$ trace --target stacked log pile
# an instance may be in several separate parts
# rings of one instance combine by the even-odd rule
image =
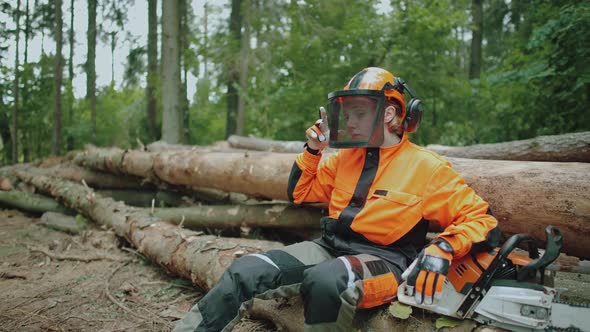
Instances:
[[[236,257],[281,246],[279,242],[217,237],[185,229],[257,227],[309,230],[318,230],[320,217],[326,213],[324,205],[297,207],[287,202],[287,180],[297,154],[302,148],[303,142],[276,142],[249,138],[246,145],[239,145],[245,139],[233,136],[227,144],[210,147],[170,146],[160,142],[141,150],[131,150],[90,148],[57,165],[18,165],[0,169],[2,188],[17,193],[13,188],[31,187],[98,223],[108,225],[145,255],[173,273],[191,280],[205,290],[210,289],[225,269]],[[465,179],[490,205],[501,226],[504,238],[517,233],[529,233],[543,243],[545,226],[551,224],[559,228],[564,236],[564,253],[575,256],[554,265],[564,269],[588,268],[578,260],[590,258],[584,239],[590,234],[590,162],[590,133],[577,133],[533,140],[449,149],[436,147]],[[295,301],[288,314],[276,316],[277,304],[272,302],[257,302],[253,311],[257,316],[269,318],[286,330],[301,330],[301,303]],[[377,312],[359,324],[395,329],[401,322]],[[142,196],[141,207],[132,207],[98,194],[93,189],[101,189],[100,193],[129,202]],[[46,211],[72,211],[58,206]],[[143,196],[136,193],[147,191],[153,193]],[[337,152],[327,151],[324,157]]]

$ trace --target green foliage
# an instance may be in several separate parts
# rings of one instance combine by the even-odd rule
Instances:
[[[188,13],[186,48],[182,50],[184,69],[196,77],[196,92],[186,118],[189,144],[209,144],[225,137],[228,68],[239,65],[242,56],[248,59],[246,86],[236,87],[246,106],[245,133],[268,138],[288,140],[304,140],[304,130],[316,120],[319,106],[326,105],[328,93],[342,88],[353,75],[368,66],[380,66],[405,79],[424,102],[426,110],[421,127],[411,138],[420,144],[437,143],[451,145],[463,145],[522,139],[540,135],[590,130],[590,66],[590,2],[532,0],[528,1],[489,0],[484,2],[484,33],[482,73],[480,79],[470,81],[468,77],[471,22],[471,0],[442,0],[390,1],[390,10],[381,11],[370,2],[358,0],[261,0],[249,3],[250,49],[247,55],[241,54],[235,39],[229,35],[229,1],[222,5],[208,4],[208,33],[205,37],[204,18]],[[123,88],[111,86],[99,88],[97,99],[97,145],[131,147],[138,141],[148,144],[145,92],[145,46],[137,40],[131,42]],[[38,62],[22,64],[20,68],[19,153],[24,161],[45,156],[50,152],[52,119],[53,61],[52,55],[43,55]],[[2,141],[4,160],[9,160],[11,111],[13,107],[13,59],[7,59],[7,48],[15,37],[4,22],[0,22],[0,135]],[[64,115],[63,132],[76,149],[91,141],[90,112],[86,99],[76,99],[71,119]],[[102,3],[103,32],[120,33],[125,29],[125,2],[110,0]],[[54,20],[52,2],[41,1],[32,11],[32,35],[51,32]],[[13,11],[7,2],[0,2],[7,12]]]

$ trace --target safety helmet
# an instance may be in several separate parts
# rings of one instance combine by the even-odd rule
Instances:
[[[398,102],[401,107],[397,115],[401,118],[404,130],[408,132],[416,131],[422,116],[422,108],[421,101],[415,97],[405,82],[388,71],[377,67],[368,67],[353,76],[343,90],[328,93],[328,122],[330,130],[330,146],[334,148],[369,147],[378,147],[383,143],[384,135],[383,119],[387,101],[392,99]],[[406,111],[406,105],[404,97],[404,91],[408,91],[412,97],[408,105],[408,111]]]

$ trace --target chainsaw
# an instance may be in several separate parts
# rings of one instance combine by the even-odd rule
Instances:
[[[483,324],[495,326],[512,331],[590,331],[590,306],[586,304],[578,304],[561,302],[559,290],[545,285],[545,268],[559,256],[562,244],[562,236],[558,229],[548,225],[545,231],[547,239],[545,253],[540,254],[534,238],[525,234],[516,234],[509,238],[501,248],[497,248],[489,252],[474,253],[453,261],[444,284],[441,300],[431,305],[418,304],[415,300],[413,287],[404,282],[398,287],[398,300],[402,303],[447,316],[463,319],[471,319]],[[516,247],[527,245],[528,257],[513,252]]]

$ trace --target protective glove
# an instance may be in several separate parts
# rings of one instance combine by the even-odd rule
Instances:
[[[330,133],[327,120],[327,116],[326,111],[324,107],[320,107],[319,116],[320,114],[320,119],[317,120],[313,126],[309,127],[306,131],[307,143],[306,141],[307,146],[311,149],[320,151],[324,149],[329,143],[329,133]]]
[[[443,286],[452,260],[454,251],[450,244],[445,240],[441,238],[437,238],[432,243],[425,247],[414,261],[402,275],[402,279],[406,280],[408,286],[413,286],[415,299],[418,304],[432,305],[439,301],[442,295]]]

